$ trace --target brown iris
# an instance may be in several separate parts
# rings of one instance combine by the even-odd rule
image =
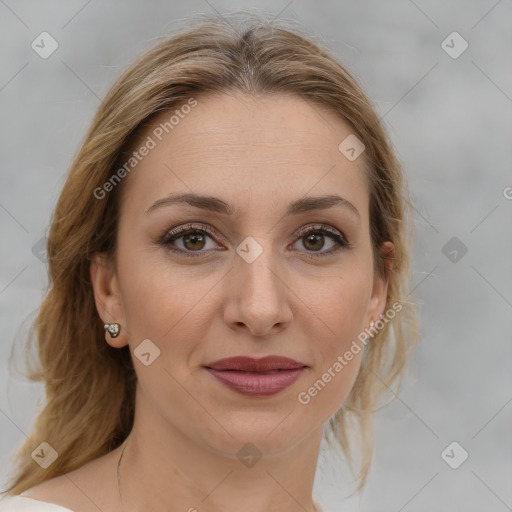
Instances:
[[[205,244],[205,235],[200,233],[194,234],[188,234],[183,236],[183,243],[186,248],[190,250],[200,250],[204,248]],[[193,245],[187,246],[189,242]],[[199,243],[199,246],[195,245]]]
[[[312,250],[318,250],[322,248],[324,244],[323,235],[316,234],[312,234],[306,235],[306,236],[302,238],[308,241],[303,244],[308,248]],[[308,247],[308,245],[311,241],[314,246],[315,247]]]

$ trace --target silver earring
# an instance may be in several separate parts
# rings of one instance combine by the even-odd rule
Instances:
[[[112,339],[118,336],[120,329],[120,325],[117,323],[108,323],[104,324],[104,329],[109,332],[109,333]]]

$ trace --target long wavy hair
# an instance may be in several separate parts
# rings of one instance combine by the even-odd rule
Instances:
[[[253,13],[234,24],[219,16],[201,16],[191,19],[174,35],[165,37],[136,60],[112,86],[99,108],[72,164],[52,217],[47,239],[48,287],[37,316],[31,326],[26,351],[27,378],[45,384],[45,400],[26,439],[15,455],[7,493],[18,494],[42,482],[74,470],[118,447],[130,433],[134,419],[136,376],[128,346],[116,350],[105,343],[103,325],[96,309],[90,277],[90,258],[95,251],[104,252],[115,258],[119,200],[126,178],[110,191],[107,199],[99,200],[94,191],[104,186],[133,149],[138,138],[156,114],[177,108],[188,100],[207,93],[239,91],[249,94],[291,93],[330,110],[347,123],[366,147],[363,155],[369,191],[370,227],[376,272],[388,278],[387,310],[394,302],[403,306],[395,318],[383,326],[365,348],[363,361],[354,385],[346,400],[324,426],[324,435],[330,447],[340,446],[353,471],[354,440],[359,447],[360,463],[357,491],[365,485],[373,454],[373,417],[380,395],[394,383],[401,387],[408,356],[417,340],[419,330],[416,307],[408,294],[412,280],[409,266],[414,230],[407,181],[386,131],[371,103],[354,78],[325,47],[289,20],[271,22]],[[44,440],[58,452],[58,458],[45,470],[31,458],[31,453]],[[378,247],[387,240],[394,243],[395,256],[391,270],[386,268]],[[36,345],[37,361],[30,352],[32,344]]]

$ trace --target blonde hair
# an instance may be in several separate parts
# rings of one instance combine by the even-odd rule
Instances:
[[[407,299],[411,282],[409,265],[413,228],[407,183],[386,132],[370,102],[353,77],[325,48],[283,21],[270,23],[256,16],[247,17],[234,28],[218,15],[196,20],[172,36],[168,36],[136,60],[113,85],[96,113],[82,145],[73,162],[52,218],[47,241],[49,276],[48,289],[32,327],[29,343],[36,341],[39,361],[33,368],[27,358],[28,379],[45,383],[46,404],[38,414],[28,437],[16,454],[15,467],[7,492],[18,494],[44,481],[76,469],[118,447],[130,433],[134,417],[136,376],[128,346],[115,350],[105,342],[103,325],[96,310],[90,276],[90,257],[96,250],[114,256],[120,196],[125,180],[112,189],[107,200],[98,200],[93,192],[109,180],[153,116],[184,104],[188,99],[208,93],[238,91],[250,94],[283,93],[295,94],[333,112],[350,125],[356,135],[364,144],[365,171],[369,185],[371,238],[374,252],[375,270],[389,279],[386,309],[397,301],[403,308],[393,321],[386,324],[366,347],[361,368],[348,398],[328,423],[329,431],[342,449],[352,467],[351,435],[358,437],[362,453],[358,490],[364,486],[372,459],[373,445],[372,413],[382,391],[396,381],[400,390],[407,357],[418,336],[415,304]],[[58,452],[58,457],[46,470],[32,460],[31,452],[44,440]],[[387,240],[393,241],[395,252],[393,267],[388,273],[378,249]]]

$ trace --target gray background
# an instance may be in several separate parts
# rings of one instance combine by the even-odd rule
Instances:
[[[421,316],[421,339],[399,398],[376,415],[376,451],[367,489],[349,499],[344,498],[353,487],[345,465],[322,449],[315,489],[327,511],[512,511],[511,431],[512,408],[510,323],[512,306],[511,245],[512,177],[510,173],[512,130],[512,76],[510,62],[512,35],[512,6],[510,0],[466,2],[427,1],[317,2],[299,0],[274,2],[210,1],[168,2],[65,1],[55,2],[0,0],[0,41],[1,169],[0,210],[1,242],[0,303],[1,307],[0,368],[0,482],[6,481],[9,458],[30,428],[37,408],[44,396],[42,387],[25,382],[15,370],[21,367],[20,351],[27,327],[42,297],[46,282],[45,265],[32,251],[46,231],[50,215],[71,162],[99,102],[120,72],[160,35],[172,32],[182,19],[194,13],[262,8],[281,17],[297,20],[328,45],[358,79],[383,115],[407,174],[414,202],[417,237],[413,266],[416,298]],[[29,45],[44,30],[58,40],[59,48],[46,60],[38,56]],[[467,50],[455,60],[444,51],[440,43],[455,30],[470,44]],[[470,454],[458,470],[449,467],[440,454],[454,440]],[[469,250],[458,262],[451,261],[442,249],[453,236]],[[13,367],[9,371],[8,360],[14,343]]]

